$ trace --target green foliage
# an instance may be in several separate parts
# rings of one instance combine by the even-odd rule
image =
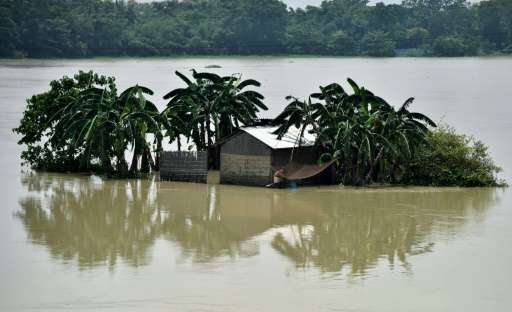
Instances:
[[[423,143],[428,132],[427,126],[436,126],[426,115],[409,111],[409,107],[414,99],[410,98],[397,110],[384,100],[363,87],[358,86],[352,79],[347,80],[353,90],[352,94],[346,92],[341,85],[334,83],[324,87],[320,87],[320,92],[311,94],[309,101],[303,101],[290,97],[293,100],[277,118],[274,122],[279,126],[275,133],[282,137],[290,127],[296,127],[300,129],[301,137],[306,129],[317,136],[316,142],[317,148],[324,152],[319,161],[324,162],[332,160],[336,162],[339,179],[343,184],[356,185],[363,185],[375,182],[398,182],[401,178],[404,166],[411,158],[417,147]],[[312,99],[320,101],[312,103]]]
[[[27,146],[21,156],[25,164],[39,170],[74,172],[89,171],[123,177],[135,177],[160,168],[158,154],[162,149],[162,142],[165,136],[171,141],[177,141],[180,149],[182,136],[194,142],[199,150],[204,150],[235,131],[240,125],[252,123],[257,117],[257,112],[261,109],[266,110],[262,95],[247,88],[260,86],[259,82],[251,79],[243,80],[240,75],[222,77],[212,73],[200,73],[193,71],[193,81],[177,71],[176,74],[186,83],[187,87],[173,90],[164,97],[169,100],[167,108],[162,112],[146,97],[153,95],[153,91],[146,87],[138,85],[128,88],[118,96],[114,78],[101,76],[92,72],[80,72],[72,78],[67,77],[51,82],[49,91],[31,97],[27,102],[27,107],[19,126],[12,131],[21,136],[19,144]],[[131,150],[132,158],[129,167],[124,155]],[[152,152],[157,152],[155,160],[152,156]],[[152,150],[152,144],[156,144],[156,150]]]
[[[288,97],[291,102],[275,120],[278,129],[274,133],[282,137],[292,126],[301,130],[296,144],[300,146],[301,138],[307,130],[316,136],[316,148],[322,152],[319,162],[335,161],[339,182],[348,185],[365,185],[373,183],[383,183],[442,186],[505,186],[504,182],[498,179],[497,175],[501,170],[492,160],[485,145],[471,137],[458,134],[451,128],[444,126],[437,129],[437,125],[428,117],[420,113],[409,111],[415,98],[409,98],[397,109],[370,91],[347,79],[353,93],[347,92],[341,85],[334,83],[320,88],[320,92],[311,94],[308,101],[301,101],[293,97]]]
[[[258,87],[262,84],[252,79],[243,80],[240,74],[222,77],[213,73],[200,73],[192,70],[192,80],[179,72],[175,74],[182,79],[186,87],[173,90],[164,96],[164,99],[169,100],[165,113],[171,125],[168,133],[172,141],[177,140],[179,149],[181,148],[180,135],[193,140],[198,150],[205,150],[216,142],[232,134],[239,126],[252,123],[256,118],[259,111],[268,109],[262,101],[264,97],[259,93],[253,90],[247,90],[248,87]]]
[[[18,143],[27,147],[21,156],[25,164],[39,170],[72,172],[89,171],[116,175],[121,177],[130,176],[138,176],[139,172],[147,172],[150,164],[154,167],[146,134],[153,134],[156,140],[161,141],[164,120],[155,105],[145,99],[144,94],[152,94],[151,90],[141,86],[130,87],[118,96],[114,78],[101,76],[92,72],[81,72],[72,78],[66,77],[51,82],[49,91],[31,97],[27,102],[27,106],[19,126],[13,131],[22,137]],[[130,147],[134,155],[129,173],[125,153]],[[143,160],[139,162],[141,155]]]
[[[23,152],[21,156],[25,163],[36,169],[58,171],[76,171],[84,169],[79,160],[84,156],[85,151],[83,147],[68,139],[61,139],[60,134],[64,130],[58,127],[63,110],[76,100],[82,92],[92,88],[104,88],[110,96],[115,96],[116,92],[114,78],[110,77],[100,76],[91,72],[80,72],[72,78],[66,76],[59,80],[51,81],[49,91],[33,96],[27,100],[27,106],[19,125],[14,132],[21,136],[19,143],[27,146],[27,150]]]
[[[370,32],[363,37],[361,41],[361,45],[360,52],[362,55],[382,57],[391,57],[395,55],[395,42],[389,38],[388,34],[381,32]]]
[[[465,0],[406,0],[400,5],[379,3],[371,6],[367,0],[326,0],[319,7],[309,6],[304,9],[289,9],[281,0],[174,0],[146,3],[118,0],[49,0],[41,1],[19,0],[2,0],[0,4],[0,57],[12,57],[23,56],[40,58],[49,57],[134,56],[164,56],[190,54],[311,54],[389,56],[396,55],[395,51],[420,49],[444,56],[475,55],[479,53],[510,53],[512,41],[512,0],[490,0],[472,4]]]
[[[466,43],[463,39],[454,37],[441,37],[436,39],[433,46],[433,54],[439,56],[445,56],[454,57],[459,56],[474,55],[476,51],[470,45]]]
[[[433,131],[429,132],[426,143],[419,148],[415,154],[411,162],[406,179],[408,183],[420,185],[445,186],[480,187],[493,186],[504,186],[505,182],[500,180],[497,176],[501,169],[493,161],[488,152],[488,147],[480,141],[476,140],[472,137],[456,133],[454,129],[447,126],[443,126]]]
[[[171,143],[176,141],[180,150],[182,137],[194,142],[198,150],[206,150],[234,132],[238,127],[254,123],[260,110],[267,110],[261,94],[248,88],[260,87],[260,83],[252,79],[245,80],[239,75],[224,76],[192,70],[192,79],[176,71],[186,86],[171,91],[163,97],[169,102],[162,113],[147,97],[154,93],[147,87],[137,85],[129,88],[118,95],[114,78],[81,71],[72,78],[66,77],[51,82],[49,91],[31,97],[18,127],[12,130],[21,137],[18,143],[27,147],[21,156],[25,164],[39,170],[72,172],[89,171],[121,177],[134,177],[159,169],[158,153],[155,161],[151,153],[162,151],[162,140],[167,137]],[[291,96],[287,97],[290,102],[274,121],[278,127],[275,133],[282,138],[292,126],[301,130],[297,143],[299,147],[306,130],[316,136],[316,146],[322,153],[320,161],[335,161],[340,182],[352,185],[364,185],[372,183],[399,183],[442,186],[500,186],[505,184],[496,177],[501,169],[494,164],[485,145],[481,142],[460,134],[445,126],[433,131],[436,124],[425,115],[408,110],[415,99],[409,98],[397,109],[378,96],[348,78],[352,93],[346,92],[341,85],[334,83],[320,88],[320,92],[311,94],[306,102]],[[133,156],[129,167],[124,154],[130,150]],[[151,149],[156,142],[156,150]]]

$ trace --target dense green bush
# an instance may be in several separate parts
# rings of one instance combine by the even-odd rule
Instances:
[[[427,143],[417,150],[413,158],[407,171],[407,178],[408,184],[440,186],[455,186],[474,187],[497,186],[505,186],[505,182],[499,179],[497,175],[501,172],[501,168],[496,165],[488,153],[488,147],[480,141],[472,137],[456,133],[453,128],[446,126],[442,126],[430,132],[427,136]]]

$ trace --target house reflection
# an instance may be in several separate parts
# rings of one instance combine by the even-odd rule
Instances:
[[[77,263],[81,269],[102,265],[114,266],[120,261],[135,266],[150,264],[154,240],[165,239],[175,243],[182,257],[197,263],[213,262],[224,256],[233,259],[258,255],[261,245],[269,242],[260,239],[263,232],[271,235],[271,248],[300,268],[317,267],[324,271],[339,271],[347,265],[354,274],[364,272],[384,256],[391,263],[399,262],[407,266],[409,256],[431,251],[435,242],[435,234],[454,235],[466,221],[485,218],[485,212],[499,197],[493,189],[436,189],[420,188],[398,189],[338,189],[334,187],[302,189],[298,191],[225,186],[126,180],[103,180],[99,178],[31,173],[21,180],[28,193],[20,200],[20,209],[16,215],[23,223],[30,241],[36,244],[45,246],[54,258]]]

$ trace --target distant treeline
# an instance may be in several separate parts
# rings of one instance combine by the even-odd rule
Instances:
[[[178,0],[138,4],[134,1],[107,0],[0,0],[0,57],[35,57],[152,56],[233,54],[307,54],[348,56],[355,55],[379,56],[410,55],[463,56],[487,54],[512,54],[512,0],[493,0],[472,4],[465,0],[405,0],[399,5],[369,5],[367,0],[335,0],[323,1],[319,7],[308,6],[304,9],[290,9],[280,0]]]

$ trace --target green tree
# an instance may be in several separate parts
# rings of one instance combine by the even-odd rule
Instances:
[[[244,81],[240,75],[235,75],[223,77],[212,73],[199,73],[193,70],[192,80],[179,72],[175,73],[186,83],[186,87],[173,90],[163,97],[168,101],[166,112],[177,112],[170,115],[174,118],[178,118],[189,125],[189,129],[174,131],[185,135],[193,140],[199,150],[205,150],[219,140],[231,134],[241,125],[248,124],[257,118],[257,112],[268,109],[261,101],[265,98],[259,93],[253,90],[244,90],[248,87],[260,87],[260,82],[250,79]]]
[[[360,52],[362,55],[373,56],[380,56],[389,57],[395,55],[395,42],[390,38],[388,34],[379,31],[377,32],[372,32],[365,35],[362,39],[360,45]]]
[[[0,57],[9,57],[16,56],[19,44],[20,37],[19,36],[19,27],[13,19],[12,12],[12,8],[14,5],[14,1],[5,1],[0,4]]]
[[[292,126],[301,129],[300,138],[306,127],[310,127],[312,133],[316,135],[316,142],[317,148],[324,152],[320,161],[336,161],[340,181],[345,184],[360,185],[376,182],[394,182],[398,179],[398,171],[406,171],[416,148],[425,141],[425,137],[429,131],[428,126],[436,127],[435,123],[423,114],[408,111],[409,105],[413,102],[412,98],[407,100],[397,111],[383,99],[348,79],[349,83],[353,90],[352,94],[347,93],[340,84],[335,83],[320,88],[320,92],[312,94],[311,97],[320,101],[320,103],[302,102],[295,99],[275,120],[279,127],[276,133],[282,136]]]
[[[67,142],[73,150],[82,147],[84,150],[81,156],[84,169],[89,169],[92,159],[98,157],[104,172],[109,173],[113,171],[111,159],[113,152],[113,139],[112,134],[119,119],[119,115],[116,106],[116,102],[115,93],[110,90],[92,87],[82,91],[77,96],[64,100],[70,102],[63,109],[59,110],[54,118],[58,120],[55,126],[55,132],[50,140]]]
[[[441,37],[436,39],[433,45],[432,50],[434,55],[439,56],[447,56],[452,57],[470,55],[474,53],[473,48],[462,39],[454,37]]]
[[[27,106],[19,125],[13,132],[21,136],[18,144],[26,146],[26,150],[22,152],[21,158],[27,164],[36,169],[59,171],[77,171],[84,169],[78,160],[83,158],[84,148],[75,144],[69,139],[64,139],[56,134],[58,130],[56,126],[59,122],[63,110],[76,100],[84,91],[92,88],[107,89],[109,93],[109,98],[115,96],[116,92],[114,78],[101,76],[92,72],[80,72],[72,78],[66,76],[59,80],[51,81],[49,91],[33,96],[27,100]]]
[[[156,106],[150,101],[146,99],[146,95],[153,95],[153,91],[145,87],[137,85],[127,89],[120,95],[118,100],[119,106],[121,112],[120,121],[126,129],[125,133],[127,133],[126,139],[132,148],[133,155],[130,167],[130,172],[132,175],[139,171],[147,174],[151,168],[157,169],[151,155],[151,149],[147,139],[147,134],[152,134],[156,141],[161,145],[163,127],[162,129],[160,114]]]

